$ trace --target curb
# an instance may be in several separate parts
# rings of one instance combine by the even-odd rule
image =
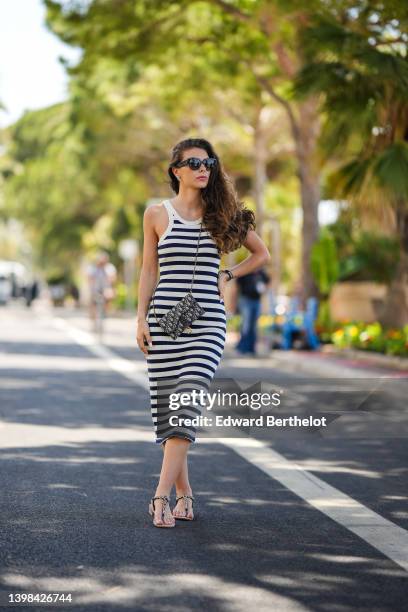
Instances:
[[[356,349],[340,349],[331,345],[323,345],[323,346],[320,352],[323,356],[356,360],[368,364],[389,367],[401,370],[408,371],[408,359],[406,358],[396,356],[380,354],[369,351],[363,351]]]
[[[238,336],[235,332],[227,332],[227,339],[224,354],[226,358],[250,359],[251,363],[256,363],[262,368],[270,361],[270,367],[282,366],[291,370],[312,374],[318,373],[323,376],[354,376],[369,375],[378,376],[381,372],[385,374],[400,373],[404,378],[408,370],[408,359],[385,355],[374,354],[352,349],[340,349],[331,345],[322,345],[320,350],[313,351],[295,350],[269,350],[259,341],[257,348],[259,354],[255,357],[236,354],[233,348]]]

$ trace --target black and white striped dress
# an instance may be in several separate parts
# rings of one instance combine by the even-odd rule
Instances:
[[[184,418],[193,418],[203,414],[203,405],[189,404],[173,410],[169,405],[169,394],[197,389],[208,390],[223,353],[226,336],[226,319],[225,306],[218,289],[218,276],[220,257],[213,239],[203,224],[202,227],[192,292],[196,299],[205,310],[204,314],[193,322],[191,332],[183,331],[175,340],[163,332],[155,317],[152,301],[149,306],[147,317],[153,346],[148,348],[147,363],[152,417],[157,443],[163,443],[171,436],[181,437],[195,442],[196,426],[184,424]],[[201,219],[191,221],[183,219],[168,199],[163,203],[167,210],[169,219],[168,227],[158,241],[159,282],[153,295],[155,309],[158,319],[169,311],[190,289]]]

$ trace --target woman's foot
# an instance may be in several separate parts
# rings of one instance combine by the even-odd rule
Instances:
[[[160,527],[175,527],[175,519],[172,514],[170,509],[168,496],[162,496],[155,496],[155,499],[152,499],[149,505],[149,512],[153,517],[153,525]]]
[[[173,509],[173,517],[181,519],[190,520],[194,520],[193,503],[194,498],[191,491],[188,493],[177,493],[176,496],[177,502]]]

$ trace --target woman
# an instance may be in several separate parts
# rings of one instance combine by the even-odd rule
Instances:
[[[174,147],[168,171],[171,187],[177,196],[147,207],[143,222],[144,236],[143,261],[139,283],[137,323],[137,343],[147,358],[152,414],[157,443],[161,444],[164,452],[161,474],[155,494],[149,505],[149,512],[153,517],[153,524],[158,527],[175,527],[175,519],[193,520],[193,495],[188,475],[187,454],[191,443],[195,441],[195,427],[184,426],[182,417],[198,416],[201,412],[196,406],[180,406],[177,410],[178,423],[174,424],[175,411],[170,409],[168,399],[173,380],[180,384],[191,376],[207,389],[219,364],[225,346],[226,326],[224,295],[226,283],[232,278],[247,274],[270,260],[270,254],[255,230],[254,213],[242,205],[211,144],[206,139],[185,139]],[[192,293],[205,312],[175,339],[164,333],[157,321],[191,289],[196,252],[197,256]],[[236,249],[242,244],[252,253],[243,261],[228,271],[219,271],[220,256]],[[169,497],[174,483],[176,488],[176,503],[172,513],[169,507]],[[160,265],[160,281],[155,289],[158,262]]]

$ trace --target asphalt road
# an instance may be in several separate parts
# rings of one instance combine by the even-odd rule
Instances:
[[[66,609],[78,611],[171,610],[262,611],[406,611],[408,558],[404,547],[408,537],[407,428],[407,376],[378,369],[353,368],[339,360],[326,367],[323,360],[294,356],[292,362],[273,357],[254,359],[234,356],[228,345],[216,378],[245,388],[280,389],[284,401],[275,416],[326,416],[328,427],[242,428],[236,438],[227,430],[223,442],[206,432],[190,450],[190,472],[199,520],[190,523],[178,521],[175,529],[155,529],[146,510],[160,471],[162,452],[154,442],[144,357],[136,347],[133,321],[125,318],[109,319],[102,349],[90,336],[88,322],[80,311],[50,310],[40,302],[31,311],[18,304],[0,310],[0,521],[0,609],[8,609],[11,593],[71,593],[73,602],[21,605],[20,610]]]

